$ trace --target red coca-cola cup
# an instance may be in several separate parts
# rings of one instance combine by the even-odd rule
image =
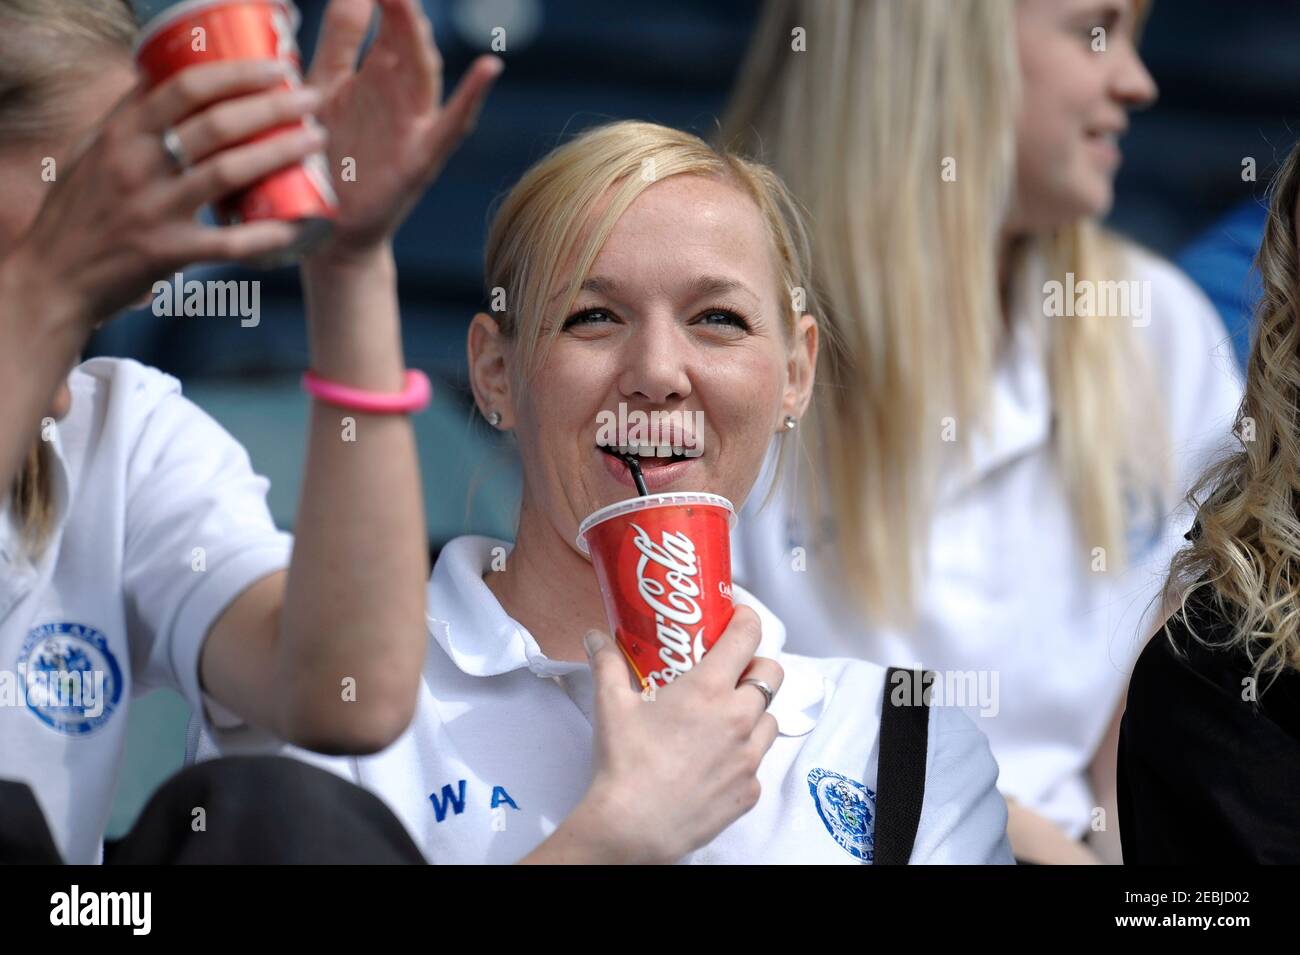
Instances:
[[[662,687],[692,668],[716,641],[734,614],[730,551],[730,531],[735,522],[735,509],[725,497],[701,492],[678,492],[642,496],[612,504],[589,515],[580,525],[576,546],[590,557],[597,576],[609,623],[619,644],[644,687]]]
[[[278,60],[286,66],[285,89],[301,86],[301,64],[296,41],[299,13],[291,0],[187,0],[161,12],[147,24],[136,47],[136,61],[151,88],[189,67],[226,60]],[[256,184],[217,203],[215,211],[222,224],[274,220],[297,223],[299,236],[290,248],[260,264],[271,265],[290,263],[327,236],[337,215],[337,198],[331,184],[328,159],[320,152],[295,165],[277,171]],[[313,121],[309,118],[264,131],[250,141],[267,138]]]

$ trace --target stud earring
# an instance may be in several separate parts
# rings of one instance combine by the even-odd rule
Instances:
[[[784,426],[787,431],[793,431],[797,425],[797,419],[790,415],[784,417]]]
[[[493,410],[488,414],[487,419],[489,423],[492,427],[496,427],[500,425],[502,417],[499,411]]]

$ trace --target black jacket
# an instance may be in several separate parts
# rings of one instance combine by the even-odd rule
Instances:
[[[1245,698],[1252,669],[1243,649],[1211,650],[1192,638],[1180,616],[1169,625],[1178,654],[1161,628],[1142,651],[1131,679],[1119,743],[1118,794],[1122,846],[1125,864],[1256,863],[1300,863],[1300,673],[1289,668],[1269,686],[1265,677],[1256,690],[1259,706]],[[1199,587],[1187,603],[1195,634],[1213,642],[1228,638],[1232,622],[1214,607],[1209,587]]]

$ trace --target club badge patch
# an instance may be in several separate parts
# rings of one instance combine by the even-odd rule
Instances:
[[[107,722],[120,702],[123,689],[122,673],[103,633],[91,627],[76,623],[60,622],[34,627],[26,636],[18,663],[28,707],[40,720],[57,731],[74,737],[89,734]]]
[[[815,768],[808,775],[809,788],[820,818],[835,842],[857,859],[871,864],[874,856],[874,824],[876,805],[874,792],[861,783],[825,769]]]

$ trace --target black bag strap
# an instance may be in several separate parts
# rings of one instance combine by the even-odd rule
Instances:
[[[929,688],[934,678],[934,673],[891,667],[887,670],[880,728],[880,753],[878,762],[873,865],[907,865],[910,858],[919,823],[924,793],[928,744]]]

